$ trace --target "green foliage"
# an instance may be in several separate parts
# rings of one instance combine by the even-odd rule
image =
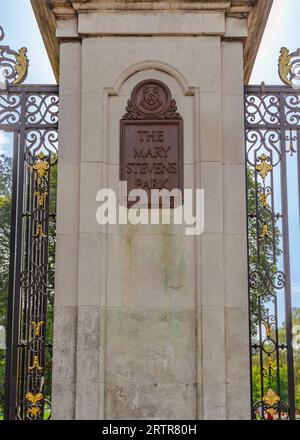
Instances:
[[[9,262],[10,232],[11,204],[11,183],[12,159],[3,155],[0,155],[0,325],[6,325],[7,305],[8,274]]]
[[[275,226],[272,238],[274,241],[274,256],[273,253],[273,247],[270,242],[270,239],[266,238],[263,242],[260,237],[259,256],[258,253],[257,236],[260,236],[262,230],[257,231],[256,217],[248,218],[248,231],[249,261],[249,273],[252,274],[256,272],[262,275],[268,272],[270,273],[274,273],[278,270],[274,257],[275,255],[276,262],[282,253],[280,245],[281,237],[281,233],[278,227]],[[267,308],[266,306],[271,299],[271,294],[275,293],[274,289],[270,288],[270,292],[266,293],[264,284],[261,287],[256,289],[251,289],[250,305],[251,311],[251,330],[252,338],[257,338],[258,312],[258,298],[260,298],[261,310],[262,315],[266,312]],[[256,198],[256,185],[253,170],[248,168],[247,173],[248,205],[248,213],[255,215],[257,210],[263,210],[263,205],[261,197]],[[269,217],[265,215],[266,219],[266,223],[268,227],[268,231],[272,231],[272,224]],[[266,208],[270,210],[270,206],[267,203]]]
[[[6,327],[7,315],[8,282],[9,266],[10,232],[11,204],[12,159],[3,155],[0,155],[0,326]],[[4,392],[5,362],[5,350],[0,350],[0,415],[3,406]]]

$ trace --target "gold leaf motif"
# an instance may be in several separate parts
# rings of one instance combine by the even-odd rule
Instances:
[[[275,418],[277,414],[276,410],[271,408],[268,408],[270,409],[266,409],[268,410],[266,411],[268,415],[269,415],[271,420],[275,419]]]
[[[41,408],[37,406],[37,403],[42,400],[43,400],[43,394],[41,393],[34,394],[30,392],[27,392],[25,396],[26,400],[30,402],[32,405],[32,406],[28,408],[28,412],[32,417],[36,418],[40,412]]]
[[[35,418],[37,417],[40,412],[40,408],[36,406],[33,406],[29,408],[28,411],[31,416]]]
[[[269,388],[267,393],[263,398],[263,402],[265,402],[268,406],[272,408],[273,407],[280,401],[280,397],[270,388]]]
[[[47,159],[45,159],[45,157],[44,153],[40,153],[34,163],[33,168],[35,171],[39,179],[42,179],[46,174],[49,169],[49,163]]]
[[[17,76],[13,83],[11,84],[16,85],[17,85],[23,82],[27,75],[29,63],[29,61],[27,57],[27,48],[23,47],[19,49],[18,53],[15,57],[16,59],[16,63],[14,69],[17,74]]]
[[[35,369],[38,371],[42,371],[43,370],[43,366],[42,368],[39,363],[39,359],[37,355],[34,356],[33,365],[29,367],[29,371],[31,371]]]
[[[268,366],[271,370],[273,367],[273,360],[271,356],[269,356],[268,359]]]
[[[262,228],[262,231],[261,238],[265,239],[264,238],[268,237],[268,227],[265,223]]]
[[[37,323],[33,321],[32,320],[31,325],[33,328],[34,333],[35,337],[39,337],[40,336],[40,332],[42,325],[46,322],[42,321],[41,321]]]
[[[27,394],[26,392],[25,398],[34,405],[36,405],[39,401],[43,400],[43,394],[41,393],[34,394],[30,392],[28,392]]]
[[[35,238],[42,237],[44,238],[48,236],[44,234],[42,225],[40,224],[39,223],[37,231],[33,236]]]
[[[262,226],[262,230],[260,238],[264,240],[269,239],[267,240],[272,240],[272,235],[269,234],[268,230],[268,226],[269,225],[265,224]]]
[[[47,191],[36,191],[35,194],[39,199],[39,205],[42,206],[43,206],[45,197],[49,194],[48,193]]]
[[[262,205],[265,206],[267,205],[267,198],[272,195],[270,194],[272,193],[265,194],[264,192],[260,192],[259,195],[261,199]]]
[[[266,332],[267,338],[270,338],[271,334],[271,328],[270,324],[269,324],[265,321],[264,320],[263,324],[265,328]]]
[[[279,70],[279,75],[281,79],[285,84],[289,85],[293,84],[289,78],[289,74],[291,73],[292,67],[291,61],[292,57],[292,55],[290,55],[289,51],[286,47],[282,47],[280,51],[280,55],[278,64]]]
[[[265,180],[269,173],[273,168],[274,167],[266,162],[270,161],[270,157],[269,157],[264,154],[258,158],[262,162],[256,166],[256,169],[259,173],[261,177]]]
[[[273,370],[273,360],[271,355],[269,355],[267,361],[267,366],[262,369],[266,372],[266,375],[270,377],[271,375],[272,377],[272,373],[271,370]]]

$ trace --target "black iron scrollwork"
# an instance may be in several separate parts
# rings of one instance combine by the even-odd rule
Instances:
[[[8,46],[0,45],[0,74],[6,85],[18,85],[24,82],[27,76],[29,63],[27,56],[27,49],[24,47],[20,48],[17,52],[13,50]],[[5,35],[2,27],[0,27],[0,42],[3,40]],[[1,82],[1,76],[0,79]]]

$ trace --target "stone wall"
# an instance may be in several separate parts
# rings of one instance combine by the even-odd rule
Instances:
[[[60,45],[60,112],[55,325],[53,387],[53,416],[57,419],[250,419],[250,398],[245,187],[243,105],[243,39],[247,33],[247,20],[227,19],[219,12],[184,14],[117,13],[104,16],[96,11],[80,16],[75,27],[74,19],[59,21],[57,33],[63,40]],[[150,226],[117,225],[101,226],[96,222],[96,192],[103,187],[117,189],[119,176],[119,122],[133,87],[142,80],[148,78],[161,80],[169,87],[184,121],[184,187],[189,188],[203,188],[205,192],[205,231],[200,237],[185,236],[183,226],[166,225]],[[176,29],[176,35],[170,35],[170,29]],[[228,32],[228,39],[218,34]]]

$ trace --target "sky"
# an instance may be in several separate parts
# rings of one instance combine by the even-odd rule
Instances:
[[[28,52],[27,54],[30,62],[29,73],[25,83],[37,84],[42,83],[48,84],[55,83],[55,79],[47,55],[40,32],[31,7],[30,0],[0,0],[0,24],[3,28],[5,33],[5,38],[0,44],[8,45],[15,50],[23,46],[27,47]]]
[[[265,31],[256,60],[250,81],[251,84],[261,84],[263,81],[267,84],[280,84],[281,82],[278,76],[278,60],[281,47],[287,47],[292,52],[300,47],[300,0],[274,0],[273,6],[267,23]]]
[[[291,52],[300,47],[300,0],[274,0],[274,2],[256,60],[250,82],[252,84],[259,84],[263,81],[267,84],[280,84],[277,67],[280,48],[285,45]],[[16,50],[23,46],[28,47],[28,56],[30,61],[29,74],[25,83],[46,84],[56,83],[43,43],[29,0],[0,0],[0,24],[5,30],[5,39],[0,44],[7,44]],[[300,241],[298,206],[292,202],[294,194],[289,194],[291,215],[290,226],[293,243],[291,247],[292,261],[292,276],[294,300],[294,305],[300,306],[300,272],[298,268]],[[11,154],[11,136],[0,131],[0,153]],[[296,170],[290,173],[291,177],[290,188],[296,187]]]

